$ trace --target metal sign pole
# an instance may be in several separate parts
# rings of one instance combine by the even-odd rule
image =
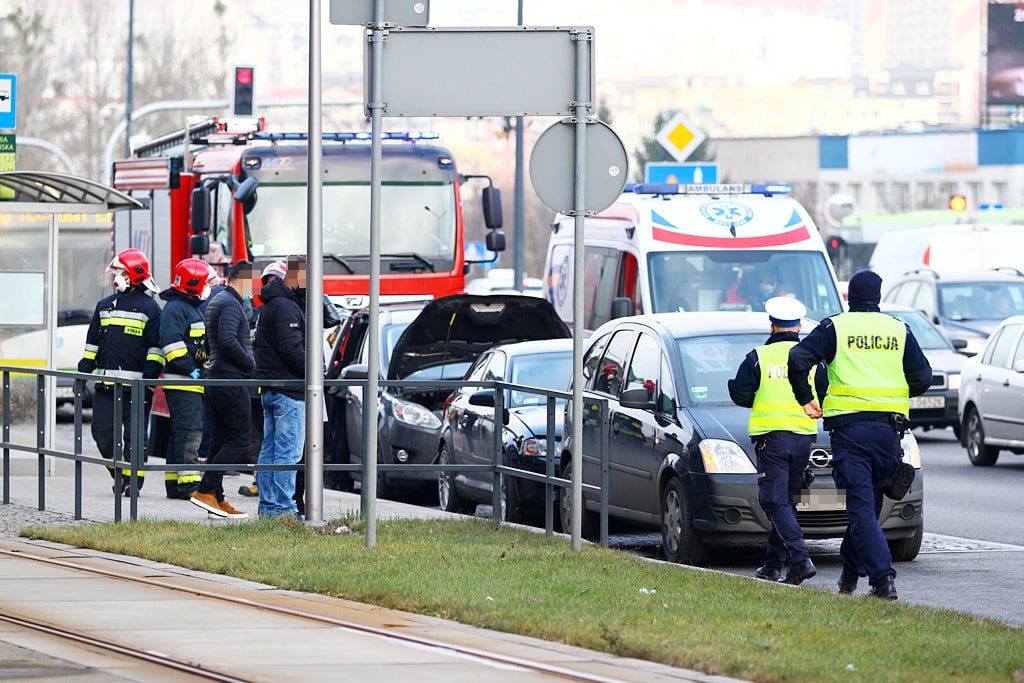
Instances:
[[[325,525],[323,505],[323,419],[324,412],[323,307],[323,232],[321,73],[321,0],[310,0],[308,143],[307,166],[308,183],[307,206],[307,276],[305,372],[306,377],[305,400],[306,405],[305,426],[305,525],[317,527]]]
[[[382,168],[381,132],[383,104],[381,100],[383,88],[382,69],[383,42],[385,37],[383,27],[383,0],[374,0],[373,24],[371,30],[371,72],[370,93],[368,106],[371,116],[370,250],[368,346],[367,381],[363,398],[363,451],[362,504],[365,527],[366,547],[376,547],[377,448],[377,413],[379,381],[379,347],[380,249],[380,219]]]
[[[584,230],[586,194],[586,117],[589,77],[589,52],[591,36],[590,32],[581,32],[574,35],[576,42],[576,83],[574,109],[575,138],[574,151],[574,198],[573,205],[574,219],[573,326],[572,442],[574,446],[572,454],[572,482],[571,487],[572,505],[571,546],[574,551],[581,551],[582,489],[583,404],[582,397],[582,364],[584,333],[584,278],[582,265],[584,261]]]

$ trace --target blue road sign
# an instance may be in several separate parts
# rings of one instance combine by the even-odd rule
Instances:
[[[645,165],[645,183],[707,184],[713,184],[718,182],[718,164],[710,163],[650,162]]]
[[[0,74],[0,129],[16,129],[16,76],[12,74]]]

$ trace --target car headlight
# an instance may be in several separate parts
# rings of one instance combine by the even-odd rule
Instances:
[[[547,442],[546,438],[542,439],[529,438],[524,441],[523,446],[523,455],[535,457],[546,457]]]
[[[961,373],[951,373],[946,376],[949,390],[959,390],[961,383]]]
[[[441,420],[431,411],[425,407],[419,404],[398,399],[394,399],[392,406],[393,412],[396,418],[400,421],[418,427],[430,429],[439,429],[441,426]]]
[[[739,445],[732,441],[713,439],[704,439],[699,444],[699,448],[703,461],[705,472],[710,473],[731,473],[740,474],[755,473],[756,470],[745,452]]]
[[[904,435],[901,441],[901,447],[903,451],[903,461],[908,463],[917,468],[922,468],[919,445],[913,433],[908,430]]]

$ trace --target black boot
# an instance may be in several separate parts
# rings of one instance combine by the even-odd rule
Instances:
[[[856,571],[850,569],[844,565],[838,583],[839,594],[851,594],[855,592],[859,577]]]
[[[781,568],[772,567],[766,566],[759,567],[755,572],[754,577],[758,579],[776,582],[780,580],[782,573]]]
[[[880,599],[896,601],[898,597],[894,582],[894,575],[887,573],[882,576],[876,583],[872,585],[869,595]]]
[[[816,575],[816,569],[809,557],[808,559],[790,565],[789,569],[785,577],[780,582],[793,585],[799,585],[805,580],[810,578]]]

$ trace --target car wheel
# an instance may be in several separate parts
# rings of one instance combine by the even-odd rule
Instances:
[[[443,511],[458,513],[466,513],[470,506],[464,501],[456,489],[455,482],[455,473],[451,471],[439,471],[438,476],[438,489],[439,505]],[[444,465],[452,464],[447,444],[442,443],[439,454],[439,464]]]
[[[966,431],[966,449],[969,460],[973,466],[991,466],[996,463],[999,453],[999,449],[985,444],[984,431],[980,415],[976,409],[970,408],[964,422],[964,427]]]
[[[571,535],[572,527],[572,492],[571,487],[559,487],[559,517],[563,532]],[[597,514],[587,510],[585,505],[581,512],[581,537],[588,539],[596,539],[600,533],[600,521]],[[567,462],[562,469],[562,478],[568,480],[572,479],[572,469],[571,462]],[[563,459],[570,461],[571,457],[564,453]]]
[[[908,538],[897,539],[888,541],[889,547],[893,561],[911,561],[915,559],[919,553],[922,544],[923,536],[923,525],[916,528],[914,535]]]
[[[377,487],[376,494],[378,498],[394,499],[395,494],[394,488],[388,482],[386,474],[378,468],[376,475]],[[384,463],[384,461],[382,456],[378,451],[378,466]]]
[[[518,492],[519,483],[516,477],[505,475],[499,475],[501,480],[501,493],[500,497],[501,509],[501,520],[507,522],[521,524],[527,524],[528,522],[526,511],[523,510]]]
[[[707,563],[708,549],[693,527],[693,516],[685,496],[682,485],[678,477],[672,477],[666,484],[662,497],[662,534],[663,550],[667,561],[699,566]]]

